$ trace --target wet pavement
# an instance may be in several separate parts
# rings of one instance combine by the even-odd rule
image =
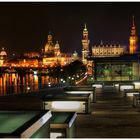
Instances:
[[[137,108],[133,108],[132,105],[132,99],[125,99],[122,94],[118,92],[115,88],[111,87],[107,87],[102,90],[103,91],[98,91],[97,96],[97,102],[92,104],[91,107],[92,111],[91,114],[85,115],[78,115],[77,120],[77,129],[76,127],[77,138],[140,138],[140,113]]]

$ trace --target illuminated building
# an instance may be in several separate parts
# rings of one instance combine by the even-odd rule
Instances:
[[[134,15],[133,17],[133,22],[131,30],[131,34],[129,40],[129,44],[130,42],[129,47],[129,53],[132,54],[136,53],[137,51],[138,46],[137,41],[138,43],[138,38],[136,34],[136,29],[134,19]]]
[[[46,45],[45,44],[45,49],[44,54],[48,57],[52,56],[50,57],[55,56],[59,56],[61,52],[60,51],[60,47],[58,42],[57,40],[55,46],[53,42],[53,37],[51,33],[49,33]]]
[[[11,60],[7,61],[6,66],[19,67],[38,67],[39,65],[39,60],[34,58],[25,58],[27,59],[23,58],[16,58],[14,59],[9,59]]]
[[[92,70],[93,68],[93,76],[95,81],[128,81],[139,80],[140,78],[140,71],[139,66],[140,68],[140,64],[139,62],[140,58],[139,54],[124,54],[119,56],[105,57],[94,57],[92,56],[87,59],[91,61],[92,61],[94,65],[93,64]]]
[[[51,33],[49,33],[47,42],[45,46],[45,48],[43,52],[43,62],[42,62],[44,66],[50,66],[52,67],[58,64],[60,64],[62,66],[70,63],[75,60],[79,59],[77,52],[75,52],[72,54],[61,53],[60,48],[60,46],[57,40],[55,46],[53,42],[53,37]]]
[[[24,55],[19,57],[9,58],[9,59],[5,64],[5,66],[20,67],[45,67],[49,66],[52,67],[57,65],[60,64],[61,66],[66,65],[70,63],[75,60],[79,59],[78,54],[76,51],[73,54],[61,53],[60,48],[60,46],[57,40],[55,45],[53,42],[53,37],[51,33],[50,32],[48,36],[47,43],[45,44],[45,48],[41,50],[43,51],[41,53],[33,51],[31,52],[27,52],[23,54]],[[7,56],[7,53],[6,53],[3,48],[2,51],[0,53],[0,65],[3,65],[5,56]]]
[[[47,66],[51,66],[52,67],[58,64],[61,64],[59,65],[63,66],[70,63],[75,60],[79,59],[78,55],[76,58],[75,55],[67,54],[62,54],[62,52],[60,57],[44,57],[43,60],[43,65]]]
[[[129,53],[126,53],[126,46],[116,45],[104,45],[101,41],[101,44],[99,45],[94,45],[92,48],[92,56],[88,56],[87,59],[87,67],[90,74],[89,75],[96,81],[131,81],[140,80],[140,62],[139,64],[140,57],[138,51],[137,53],[138,47],[138,38],[136,34],[136,29],[134,21],[134,17],[133,16],[133,21],[130,38],[129,39],[130,44],[129,45]]]
[[[33,52],[35,51],[31,52],[28,52],[24,53],[24,56],[30,58],[40,57],[40,54],[37,52]]]
[[[7,54],[5,50],[4,49],[3,47],[1,53],[0,51],[0,56],[4,56],[3,57],[7,56]]]
[[[87,64],[87,57],[89,53],[89,45],[90,41],[88,37],[88,31],[86,25],[86,23],[83,31],[82,46],[83,44],[82,53],[82,62],[85,64]]]
[[[3,66],[5,61],[6,61],[7,57],[7,54],[5,50],[4,49],[3,47],[2,50],[0,53],[0,66]]]
[[[99,45],[94,45],[92,48],[92,56],[97,57],[106,57],[117,56],[122,55],[125,51],[125,46],[117,45],[104,45],[101,41],[101,44]]]
[[[38,67],[38,63],[39,63],[37,59],[23,59],[19,60],[19,65],[23,67]]]

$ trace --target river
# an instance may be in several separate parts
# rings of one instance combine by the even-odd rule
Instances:
[[[24,92],[25,93],[31,92],[32,91],[36,91],[40,89],[49,87],[53,84],[56,84],[57,83],[57,79],[54,79],[48,76],[40,76],[32,74],[20,75],[17,73],[3,73],[1,77],[0,78],[0,96],[2,96],[10,94],[19,94]]]

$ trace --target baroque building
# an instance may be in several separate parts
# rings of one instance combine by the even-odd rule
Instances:
[[[104,45],[102,41],[100,45],[94,45],[92,48],[92,56],[97,57],[106,57],[117,56],[121,55],[125,52],[125,48],[127,47],[119,45],[115,45],[107,44],[109,45]]]
[[[58,64],[60,64],[62,66],[70,63],[75,60],[79,59],[77,52],[72,53],[74,54],[70,54],[62,53],[60,50],[60,46],[57,40],[55,45],[53,42],[53,37],[51,33],[49,33],[48,36],[47,42],[45,46],[45,48],[43,52],[43,58],[42,65],[47,66],[53,67],[54,66]]]
[[[53,42],[53,37],[51,33],[52,32],[49,32],[46,45],[45,44],[44,55],[48,56],[46,57],[53,56],[59,56],[61,52],[60,51],[60,47],[58,41],[57,41],[55,45]]]

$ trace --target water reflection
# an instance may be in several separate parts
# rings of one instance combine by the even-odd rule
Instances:
[[[40,76],[32,74],[20,75],[16,73],[4,73],[0,78],[0,96],[6,95],[9,94],[17,94],[25,92],[29,92],[34,91],[45,88],[48,86],[48,83],[56,84],[57,82],[57,80],[52,78],[48,76]]]

